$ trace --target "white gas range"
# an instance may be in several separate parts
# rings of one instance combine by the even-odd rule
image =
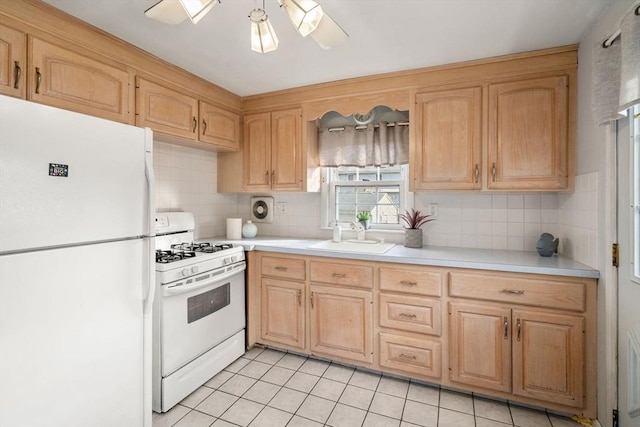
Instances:
[[[243,354],[245,349],[245,275],[246,265],[243,247],[227,244],[194,243],[194,214],[183,212],[156,213],[156,300],[154,308],[153,341],[153,411],[166,412]]]

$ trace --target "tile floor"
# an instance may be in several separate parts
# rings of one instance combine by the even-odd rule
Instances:
[[[411,427],[415,426],[434,427],[576,427],[580,425],[567,418],[510,404],[452,391],[407,380],[390,377],[342,365],[270,349],[253,348],[165,414],[153,413],[153,427],[214,427],[237,426],[266,427],[306,427],[321,426],[344,427]]]

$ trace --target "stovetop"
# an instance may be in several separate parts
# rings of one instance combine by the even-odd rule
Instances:
[[[168,264],[186,259],[195,257],[199,254],[212,254],[230,249],[234,247],[232,244],[228,243],[217,244],[205,243],[185,243],[171,244],[170,249],[162,250],[156,250],[156,263]]]

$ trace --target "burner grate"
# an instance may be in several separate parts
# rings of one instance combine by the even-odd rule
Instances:
[[[186,243],[172,244],[170,249],[176,250],[189,251],[207,253],[212,253],[227,249],[233,248],[233,245],[227,243],[223,244],[213,245],[210,243],[191,243]]]
[[[164,264],[178,261],[189,258],[195,257],[196,255],[195,251],[179,250],[173,250],[156,250],[156,262],[159,263],[164,263]]]

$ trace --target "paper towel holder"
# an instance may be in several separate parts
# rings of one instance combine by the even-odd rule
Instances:
[[[267,196],[255,196],[251,198],[251,210],[250,208],[251,219],[253,222],[264,223],[273,223],[273,211],[274,201],[273,197]]]

